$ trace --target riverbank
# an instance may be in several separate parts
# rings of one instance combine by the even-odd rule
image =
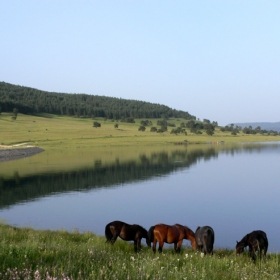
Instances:
[[[34,147],[16,148],[9,148],[5,147],[2,151],[0,148],[0,162],[8,161],[13,160],[29,157],[42,152],[45,150],[43,149],[38,147]]]

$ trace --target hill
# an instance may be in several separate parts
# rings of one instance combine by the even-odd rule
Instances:
[[[135,118],[159,118],[163,117],[168,118],[172,117],[179,118],[183,118],[189,120],[197,118],[191,115],[187,112],[170,108],[170,107],[164,105],[158,104],[135,100],[131,100],[109,97],[95,95],[81,94],[74,94],[50,92],[40,90],[28,87],[10,84],[4,82],[0,82],[0,112],[11,112],[14,108],[18,109],[18,113],[29,114],[47,113],[51,114],[72,116],[85,117],[102,117],[110,119]]]
[[[271,130],[275,131],[280,132],[280,122],[253,122],[251,123],[234,123],[234,126],[241,126],[242,128],[252,126],[253,130],[254,129],[259,126],[262,129],[270,131]]]

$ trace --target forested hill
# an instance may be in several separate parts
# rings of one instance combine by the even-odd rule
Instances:
[[[15,107],[19,113],[27,114],[46,113],[62,115],[88,117],[106,117],[112,119],[119,119],[131,117],[136,118],[160,118],[163,116],[167,118],[172,117],[190,119],[196,119],[196,117],[191,115],[187,112],[176,110],[164,105],[156,104],[142,101],[121,99],[117,98],[85,94],[73,94],[50,92],[40,90],[28,87],[15,85],[3,82],[0,82],[0,112],[11,112]]]

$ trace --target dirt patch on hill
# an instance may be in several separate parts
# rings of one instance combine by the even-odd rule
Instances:
[[[44,151],[42,148],[36,147],[17,148],[8,148],[6,146],[4,150],[0,149],[0,162],[8,161],[13,160],[19,159],[32,156],[36,154],[40,153]]]

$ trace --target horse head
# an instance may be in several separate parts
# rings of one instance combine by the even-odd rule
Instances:
[[[244,252],[244,250],[245,244],[242,242],[235,241],[237,242],[236,247],[236,254],[240,254]]]

